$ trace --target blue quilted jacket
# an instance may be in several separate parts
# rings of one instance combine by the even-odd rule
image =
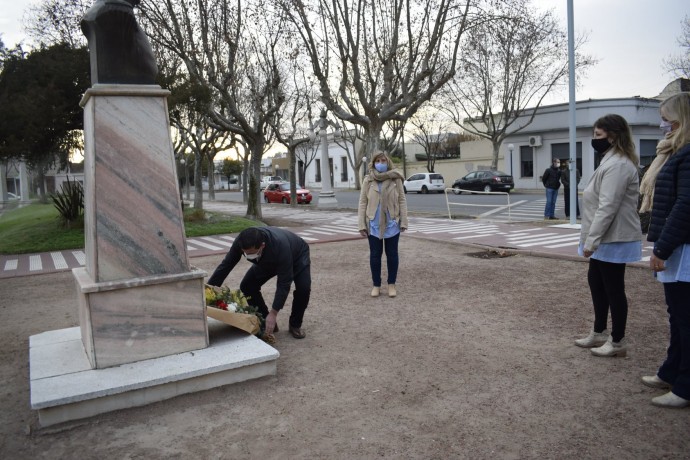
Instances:
[[[656,179],[651,219],[647,240],[655,243],[653,253],[662,260],[668,259],[674,250],[681,245],[690,243],[690,143],[670,157],[659,173]]]

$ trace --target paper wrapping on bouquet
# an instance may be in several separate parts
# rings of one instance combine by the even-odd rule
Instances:
[[[206,307],[207,316],[213,318],[231,326],[235,327],[251,334],[256,335],[260,330],[260,320],[256,315],[252,314],[231,312],[209,306]]]

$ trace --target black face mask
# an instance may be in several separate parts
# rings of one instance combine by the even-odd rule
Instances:
[[[596,151],[601,154],[608,150],[611,146],[612,144],[605,138],[600,138],[598,139],[593,139],[591,140],[591,144],[595,151]]]

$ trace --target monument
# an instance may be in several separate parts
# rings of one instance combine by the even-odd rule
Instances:
[[[209,352],[209,333],[204,296],[204,272],[189,266],[182,212],[169,126],[167,103],[168,91],[155,84],[157,69],[148,39],[136,22],[133,9],[139,0],[97,0],[85,15],[81,26],[89,41],[92,86],[80,101],[84,111],[85,172],[84,181],[85,211],[85,267],[73,270],[77,291],[80,327],[32,336],[30,342],[32,407],[38,410],[42,426],[136,405],[141,405],[189,392],[275,373],[278,351],[253,336],[232,334],[217,345],[226,349]],[[47,369],[63,361],[64,367]]]

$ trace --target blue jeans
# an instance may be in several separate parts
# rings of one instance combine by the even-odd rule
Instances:
[[[545,218],[551,217],[555,217],[555,208],[558,195],[558,189],[546,188],[546,202],[544,214]]]
[[[393,236],[382,240],[377,237],[369,236],[368,238],[370,250],[370,267],[372,276],[373,286],[380,287],[382,282],[381,275],[382,263],[381,261],[384,249],[385,248],[388,275],[387,282],[390,285],[396,283],[399,262],[398,251],[398,245],[400,233]]]
[[[672,390],[674,394],[684,399],[690,400],[690,310],[687,299],[690,298],[690,282],[676,282],[672,283],[664,283],[665,296],[668,308],[670,328],[670,340],[666,359],[656,374],[664,381],[672,385]]]

